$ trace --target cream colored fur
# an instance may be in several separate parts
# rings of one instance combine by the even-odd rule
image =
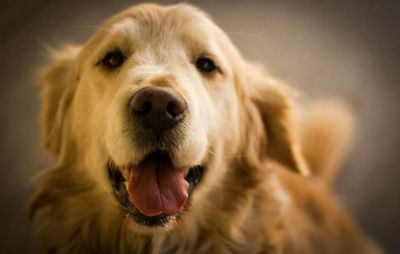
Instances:
[[[44,253],[279,253],[380,253],[379,247],[365,235],[342,209],[327,186],[346,154],[351,133],[352,117],[338,104],[318,108],[316,112],[308,114],[299,122],[293,121],[293,90],[274,79],[260,67],[245,61],[224,33],[200,11],[188,5],[180,5],[164,7],[146,4],[133,7],[111,18],[84,45],[67,47],[53,54],[52,63],[43,70],[43,137],[45,146],[56,158],[55,166],[37,175],[37,189],[29,206],[28,214],[33,221],[38,249]],[[147,151],[137,147],[129,127],[130,118],[126,108],[127,102],[137,90],[149,86],[168,86],[184,97],[189,104],[190,112],[179,140],[181,146],[173,152],[173,164],[184,167],[201,163],[208,166],[207,174],[191,197],[189,209],[177,221],[159,229],[147,228],[122,215],[119,204],[113,196],[105,165],[111,159],[119,165],[140,161]],[[129,57],[117,72],[108,72],[97,65],[104,53],[118,47]],[[210,53],[222,72],[206,78],[196,70],[192,61],[204,52]],[[325,114],[334,111],[336,128],[331,128],[332,122]],[[322,178],[312,177],[315,172]]]

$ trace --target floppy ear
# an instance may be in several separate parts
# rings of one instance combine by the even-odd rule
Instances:
[[[61,142],[65,127],[66,120],[77,82],[78,77],[75,64],[75,60],[79,51],[78,47],[69,46],[57,52],[52,51],[51,54],[53,63],[44,68],[40,72],[40,77],[43,85],[42,88],[42,116],[43,142],[46,149],[54,155],[59,155],[61,148]]]
[[[245,92],[256,107],[266,134],[266,152],[269,158],[273,159],[287,167],[304,175],[309,175],[309,169],[301,152],[298,140],[295,134],[295,128],[292,117],[291,103],[291,99],[295,94],[288,87],[269,77],[267,73],[259,66],[250,64],[246,66],[247,74]]]

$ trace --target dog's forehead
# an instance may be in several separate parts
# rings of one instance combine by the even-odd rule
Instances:
[[[190,38],[198,41],[209,38],[217,32],[216,25],[203,13],[192,6],[184,5],[178,5],[166,7],[155,5],[146,5],[137,6],[119,14],[112,18],[108,21],[106,30],[112,34],[118,34],[135,40],[142,39],[142,41],[159,40],[161,38],[165,40],[176,38]]]

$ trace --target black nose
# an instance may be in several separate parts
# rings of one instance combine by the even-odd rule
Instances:
[[[187,105],[184,99],[171,88],[157,87],[149,87],[140,90],[130,99],[130,108],[135,122],[139,123],[142,127],[156,131],[163,131],[173,127],[182,120],[187,109]]]

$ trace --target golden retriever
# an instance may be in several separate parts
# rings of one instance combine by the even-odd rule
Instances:
[[[38,249],[44,253],[314,253],[322,254],[365,253],[381,253],[380,247],[365,235],[341,207],[331,193],[330,186],[349,145],[353,123],[351,114],[337,103],[324,103],[294,116],[294,92],[287,86],[274,79],[260,67],[245,61],[226,35],[204,13],[186,4],[167,6],[145,4],[132,7],[111,18],[82,46],[69,46],[53,53],[53,63],[43,70],[43,101],[44,145],[58,159],[52,168],[37,175],[38,188],[29,205],[28,214],[33,221]]]

